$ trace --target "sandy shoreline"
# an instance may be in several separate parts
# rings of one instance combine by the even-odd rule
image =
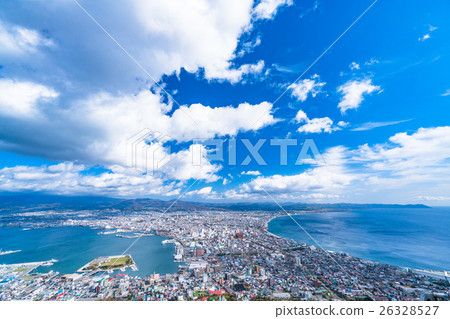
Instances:
[[[276,216],[272,217],[265,222],[265,229],[267,233],[278,238],[283,239],[287,239],[287,238],[280,236],[274,234],[268,231],[268,224],[273,220],[277,218],[286,217],[290,217],[287,215],[282,215],[280,216]],[[301,211],[303,212],[293,213],[295,214],[290,214],[290,216],[299,215],[308,214],[313,212],[307,211]],[[314,212],[317,213],[321,213],[319,212]]]
[[[268,229],[268,225],[272,220],[277,218],[293,216],[298,215],[309,214],[322,213],[331,212],[329,211],[302,211],[300,212],[294,213],[287,215],[281,215],[272,217],[268,220],[265,223],[265,227],[267,231]],[[279,237],[278,235],[277,237]]]

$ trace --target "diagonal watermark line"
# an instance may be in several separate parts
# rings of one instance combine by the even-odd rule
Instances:
[[[174,97],[165,90],[147,70],[143,67],[141,63],[123,47],[93,16],[76,0],[73,0],[74,3],[93,21],[111,40],[130,58],[148,77],[181,109],[194,123],[198,125],[198,124],[187,112],[183,110],[181,106]]]
[[[272,106],[280,100],[288,91],[290,86],[298,82],[316,63],[335,45],[353,26],[378,2],[378,0],[375,0],[359,17],[355,20],[351,24],[333,43],[314,60],[308,67],[295,81],[291,83],[288,87],[272,104]],[[268,111],[263,112],[254,122],[252,125],[253,126],[270,110],[266,110]]]
[[[197,182],[200,179],[196,179],[183,193],[179,195],[175,201],[162,213],[161,213],[158,217],[153,223],[155,223],[169,210],[178,202],[180,198],[184,196]],[[136,238],[120,256],[124,256],[143,236],[143,232],[142,234]],[[117,261],[117,260],[109,266],[100,276],[102,276],[109,270],[114,266]],[[144,226],[148,226],[148,222],[147,224]]]
[[[372,295],[372,294],[367,291],[358,284],[356,280],[352,278],[352,277],[338,261],[325,249],[323,247],[311,234],[292,217],[292,215],[287,212],[272,195],[267,192],[259,183],[257,183],[255,179],[252,179],[252,183],[253,182],[278,206],[279,206],[282,211],[293,220],[298,227],[309,237],[313,240],[313,242],[329,256],[332,260],[349,278],[349,279],[353,281],[353,283],[366,293],[366,296],[373,300]]]

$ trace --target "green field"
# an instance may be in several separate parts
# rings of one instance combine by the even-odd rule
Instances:
[[[128,254],[127,256],[115,258],[112,258],[107,262],[102,263],[102,264],[98,267],[103,269],[106,268],[123,268],[121,267],[132,265],[132,263],[133,263],[131,258]]]
[[[132,266],[134,263],[130,255],[125,256],[110,258],[109,257],[108,261],[99,263],[94,260],[86,267],[81,270],[85,271],[92,271],[100,269],[104,270],[111,269],[116,269],[129,266]]]

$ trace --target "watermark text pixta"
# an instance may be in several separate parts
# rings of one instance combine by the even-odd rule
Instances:
[[[153,173],[160,170],[174,158],[182,155],[190,157],[192,166],[200,166],[206,163],[219,162],[229,166],[247,166],[251,164],[258,166],[274,165],[284,166],[309,164],[324,165],[324,160],[313,139],[300,140],[296,139],[281,139],[277,138],[269,139],[238,139],[234,138],[212,139],[198,138],[188,142],[182,142],[183,148],[178,145],[178,150],[174,152],[172,146],[178,141],[165,134],[148,129],[144,129],[137,133],[127,140],[127,160],[128,166],[133,167],[143,173]]]
[[[316,145],[312,139],[299,140],[295,139],[258,139],[254,140],[229,138],[231,139],[197,139],[193,140],[192,151],[194,165],[201,165],[201,160],[206,158],[209,161],[223,162],[231,166],[248,166],[253,160],[257,166],[266,166],[268,161],[265,157],[272,156],[279,154],[275,163],[282,166],[291,165],[302,165],[306,163],[311,164],[324,164],[324,161]],[[238,160],[238,154],[245,157],[241,160]],[[295,158],[291,164],[289,158]]]

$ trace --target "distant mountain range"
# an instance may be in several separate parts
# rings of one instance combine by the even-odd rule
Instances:
[[[147,199],[143,198],[135,199],[123,199],[93,196],[66,196],[42,194],[39,193],[17,194],[6,193],[8,194],[0,194],[0,211],[11,210],[21,211],[24,210],[60,210],[64,209],[79,210],[99,210],[114,209],[126,211],[131,211],[153,209],[164,210],[172,205],[171,209],[184,210],[203,210],[207,209],[218,210],[235,210],[239,211],[262,210],[268,210],[273,211],[281,209],[276,203],[268,202],[214,203],[192,202],[178,200],[174,205],[174,201],[166,201],[155,199]],[[373,204],[359,204],[343,203],[327,204],[291,203],[282,203],[283,208],[290,211],[311,210],[322,210],[326,211],[333,210],[363,209],[372,208],[426,208],[429,206],[421,205]]]

